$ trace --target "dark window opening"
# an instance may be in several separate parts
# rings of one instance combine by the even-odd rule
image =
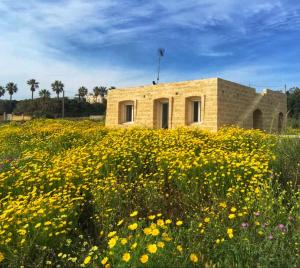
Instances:
[[[193,122],[195,123],[200,122],[200,101],[193,101]]]
[[[169,107],[168,103],[163,103],[162,106],[162,128],[167,129],[168,129],[168,119]]]
[[[132,122],[133,120],[133,105],[126,105],[126,122]]]

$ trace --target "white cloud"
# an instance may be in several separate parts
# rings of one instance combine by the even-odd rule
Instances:
[[[205,0],[201,1],[195,0],[167,0],[161,1],[155,0],[142,3],[138,1],[120,0],[62,0],[58,1],[20,0],[1,0],[0,5],[0,12],[2,17],[0,21],[0,85],[10,80],[15,81],[19,84],[20,90],[16,97],[21,98],[31,95],[25,81],[31,78],[35,78],[40,81],[42,87],[48,87],[53,80],[60,79],[65,83],[68,94],[72,95],[81,84],[91,87],[100,84],[125,86],[149,83],[154,75],[146,70],[138,70],[130,66],[118,67],[106,62],[102,62],[97,66],[87,68],[85,64],[73,61],[72,56],[64,54],[69,37],[86,46],[97,44],[100,47],[106,47],[112,44],[128,43],[132,41],[137,42],[146,34],[158,32],[162,35],[179,37],[171,29],[178,27],[200,31],[197,35],[187,37],[187,45],[196,56],[223,57],[234,55],[233,51],[224,51],[219,49],[223,44],[235,38],[252,38],[251,33],[264,36],[271,29],[283,28],[290,29],[291,25],[300,25],[300,17],[296,9],[300,4],[286,5],[283,1],[275,0],[238,0]],[[249,77],[263,78],[262,74],[269,78],[270,69],[266,68],[264,73],[259,65],[245,68],[241,65],[228,67],[233,69],[210,73],[204,76],[213,76],[220,75],[232,80],[247,81]],[[179,71],[164,70],[168,81],[181,79],[183,80],[200,78],[198,73],[183,73]],[[226,26],[229,31],[223,32],[206,30],[218,26]],[[259,25],[253,23],[253,17],[264,14],[262,20]]]

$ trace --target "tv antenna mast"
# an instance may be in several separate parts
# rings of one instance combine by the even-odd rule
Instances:
[[[158,84],[160,79],[160,68],[162,56],[163,58],[165,54],[165,49],[163,48],[159,48],[158,51],[158,69],[157,80],[156,84]]]

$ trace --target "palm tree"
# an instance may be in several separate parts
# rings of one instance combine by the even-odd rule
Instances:
[[[50,98],[51,94],[50,91],[46,90],[47,89],[43,89],[39,91],[39,95],[42,99],[43,97],[44,103],[46,99],[46,98]]]
[[[55,82],[51,84],[52,90],[57,94],[57,98],[59,99],[59,95],[62,91],[63,93],[64,88],[64,84],[60,81],[56,80]]]
[[[0,87],[0,99],[3,95],[4,97],[5,92],[5,88],[1,86]]]
[[[95,97],[98,97],[100,95],[101,91],[100,87],[97,86],[93,88],[93,90]]]
[[[79,99],[82,98],[83,98],[87,95],[88,91],[88,89],[83,86],[82,86],[78,89],[78,93]]]
[[[94,91],[94,95],[97,97],[100,95],[102,98],[106,95],[108,90],[107,87],[101,86],[100,87],[96,86],[93,90]]]
[[[27,81],[27,83],[30,87],[30,89],[32,93],[32,101],[33,99],[33,95],[35,90],[39,88],[39,81],[38,83],[35,79],[31,79]]]
[[[102,98],[107,94],[107,87],[101,86],[100,89],[100,94]]]
[[[6,86],[6,91],[9,93],[10,97],[10,109],[12,113],[12,95],[17,92],[18,89],[16,84],[12,82],[9,82]]]
[[[6,86],[6,91],[9,93],[10,97],[10,103],[12,100],[12,95],[17,92],[18,89],[16,84],[12,82],[9,82]]]

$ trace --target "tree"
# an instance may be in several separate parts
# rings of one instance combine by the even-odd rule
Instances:
[[[18,89],[16,84],[12,82],[9,82],[6,86],[6,91],[9,93],[10,97],[10,108],[12,112],[12,95],[17,92]]]
[[[82,99],[87,95],[88,91],[88,89],[86,87],[82,86],[78,89],[78,93],[79,99],[82,98]]]
[[[102,98],[107,94],[107,88],[103,86],[101,86],[100,89],[100,94]]]
[[[10,96],[10,101],[12,101],[12,95],[18,91],[17,85],[15,83],[11,82],[9,82],[6,86],[6,90]]]
[[[63,93],[64,88],[64,84],[60,81],[56,80],[55,82],[51,84],[52,89],[57,95],[57,99],[59,99],[59,95],[62,91]]]
[[[289,117],[296,118],[294,119],[299,119],[300,117],[300,88],[298,87],[292,87],[287,93],[287,99],[288,111]]]
[[[100,87],[97,86],[93,88],[94,95],[97,97],[100,95],[101,91]]]
[[[100,95],[102,98],[106,95],[108,90],[107,87],[101,86],[97,86],[92,90],[94,91],[94,95],[97,97]]]
[[[4,97],[5,92],[5,88],[1,86],[0,87],[0,99],[3,95]]]
[[[43,97],[44,103],[47,98],[50,98],[51,94],[50,91],[46,90],[47,89],[43,89],[39,91],[39,95],[42,99]]]
[[[30,89],[32,93],[32,101],[33,99],[33,95],[35,90],[39,88],[39,81],[38,83],[35,79],[31,79],[27,81],[27,83],[30,87]]]

